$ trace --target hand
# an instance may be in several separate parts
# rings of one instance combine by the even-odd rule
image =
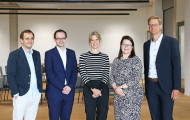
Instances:
[[[18,93],[14,95],[14,97],[16,100],[19,96],[19,93]]]
[[[179,98],[179,90],[172,90],[171,97],[172,100],[175,100]]]
[[[125,89],[129,87],[125,84],[122,85],[123,89]]]
[[[62,93],[68,95],[70,93],[71,89],[69,86],[65,86],[63,89]]]
[[[94,98],[98,98],[93,94],[92,97]]]
[[[94,88],[93,89],[91,88],[92,93],[93,91],[92,97],[94,98],[98,98],[96,97],[102,96],[101,91],[101,90]]]
[[[19,95],[15,96],[14,95],[15,99],[17,99]]]
[[[121,89],[119,85],[117,88],[116,86],[115,93],[121,96],[125,96],[125,94],[124,94],[122,89]]]

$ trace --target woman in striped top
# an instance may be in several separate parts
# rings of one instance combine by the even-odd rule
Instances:
[[[81,77],[84,82],[85,83],[83,92],[84,94],[85,109],[86,115],[86,120],[95,120],[95,116],[96,116],[96,120],[106,120],[107,118],[108,107],[109,93],[108,85],[106,84],[109,78],[109,60],[108,55],[100,52],[99,49],[101,38],[100,34],[98,32],[94,31],[95,32],[90,33],[89,38],[89,44],[91,48],[92,49],[88,52],[84,53],[80,55],[79,64],[79,66]]]

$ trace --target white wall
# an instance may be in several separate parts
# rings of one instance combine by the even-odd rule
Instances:
[[[5,67],[7,63],[8,53],[9,55],[10,49],[9,34],[9,15],[0,15],[0,66],[2,66],[3,72],[4,75],[5,73]]]
[[[185,94],[189,96],[190,96],[190,73],[189,75],[190,71],[190,39],[189,35],[190,27],[190,17],[189,13],[190,9],[190,2],[189,0],[185,0],[185,58],[184,56],[185,62],[185,67],[184,65],[185,69]]]
[[[88,43],[88,37],[89,33],[95,30],[99,32],[102,36],[102,42],[100,50],[103,52],[108,54],[110,58],[110,62],[112,62],[114,58],[118,55],[120,41],[123,35],[130,35],[134,39],[135,43],[136,52],[142,61],[143,57],[143,44],[146,39],[146,31],[147,27],[146,16],[146,9],[140,8],[137,12],[133,12],[128,16],[57,16],[51,15],[53,16],[23,15],[18,15],[18,33],[25,29],[31,29],[35,34],[35,42],[33,48],[41,52],[42,63],[44,63],[44,53],[48,50],[55,46],[53,39],[53,33],[58,29],[65,29],[68,35],[67,47],[73,49],[76,53],[77,59],[79,58],[80,54],[86,52],[90,50]]]

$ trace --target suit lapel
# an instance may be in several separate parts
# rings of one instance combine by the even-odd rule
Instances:
[[[66,55],[67,59],[66,68],[66,73],[68,71],[70,64],[71,60],[70,59],[70,55],[68,49],[66,47],[67,50]]]
[[[157,55],[156,61],[159,59],[157,58],[161,58],[159,56],[161,55],[163,50],[165,46],[166,40],[164,34],[162,40],[163,41],[161,41],[159,49]]]
[[[29,72],[30,70],[29,65],[25,54],[23,49],[22,48],[21,46],[18,50],[18,54],[22,59],[23,65],[27,66],[26,67],[26,70],[27,68]]]
[[[34,64],[35,70],[36,71],[38,66],[36,65],[38,65],[37,62],[37,56],[35,51],[33,49],[33,54],[32,55]]]
[[[147,58],[147,64],[148,62],[147,66],[148,64],[147,68],[149,68],[149,64],[150,54],[150,46],[151,40],[149,40],[147,44],[146,52]]]
[[[60,64],[61,64],[62,68],[64,70],[64,74],[65,72],[64,65],[62,64],[64,64],[58,51],[56,47],[54,49],[55,56]]]

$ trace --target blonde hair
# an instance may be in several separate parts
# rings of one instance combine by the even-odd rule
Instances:
[[[151,16],[148,20],[147,19],[148,23],[149,26],[149,22],[153,19],[157,19],[159,23],[159,25],[162,25],[162,20],[157,16]]]
[[[95,35],[101,43],[101,35],[96,31],[94,31],[90,33],[89,36],[89,43],[90,43],[93,35]]]

